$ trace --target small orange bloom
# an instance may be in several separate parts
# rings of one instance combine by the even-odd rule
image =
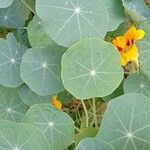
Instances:
[[[52,102],[53,106],[55,106],[57,109],[62,110],[62,104],[57,98],[57,96],[53,96],[52,98]]]
[[[144,37],[145,33],[143,30],[139,29],[136,29],[134,26],[130,28],[123,36],[119,36],[114,39],[112,43],[116,46],[122,57],[121,58],[121,62],[122,66],[125,66],[128,62],[133,61],[137,64],[138,67],[139,65],[139,60],[138,62],[139,54],[138,49],[135,44],[136,44],[136,41],[142,39]]]

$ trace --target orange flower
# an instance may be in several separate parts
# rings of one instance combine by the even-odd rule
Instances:
[[[139,54],[138,49],[135,44],[136,44],[136,41],[141,39],[143,38],[145,34],[144,30],[138,29],[137,30],[134,26],[130,28],[123,36],[119,36],[114,39],[112,43],[116,46],[122,57],[121,58],[121,62],[122,66],[124,66],[129,63],[127,62],[134,61],[137,65],[138,67],[139,65],[139,60],[138,62]]]
[[[57,96],[53,96],[52,98],[52,102],[53,106],[60,110],[62,110],[62,104],[57,98]]]

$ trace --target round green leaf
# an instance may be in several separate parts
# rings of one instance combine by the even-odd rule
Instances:
[[[76,150],[114,150],[109,144],[94,138],[85,138],[87,139],[83,139],[75,149]]]
[[[137,94],[131,93],[133,94],[126,94],[115,99],[111,101],[110,102],[107,107],[108,108],[103,117],[102,124],[101,122],[101,127],[97,135],[97,138],[102,140],[110,144],[114,147],[115,150],[149,150],[150,148],[150,116],[149,118],[150,112],[150,99],[142,94]]]
[[[130,15],[132,19],[137,21],[141,21],[150,17],[150,10],[144,0],[122,0],[123,2],[123,4],[126,10],[126,12]]]
[[[23,119],[23,122],[37,126],[38,128],[42,130],[42,131],[46,136],[49,141],[50,144],[52,149],[55,150],[60,150],[64,149],[68,146],[73,143],[74,137],[74,123],[73,121],[68,114],[58,110],[54,108],[49,104],[41,104],[37,105],[37,104],[30,108],[28,112]]]
[[[138,43],[138,47],[140,51],[139,50],[140,54],[140,59],[141,67],[144,73],[150,78],[150,42],[149,42],[145,40],[146,41],[142,41]]]
[[[3,150],[51,150],[49,146],[48,142],[45,136],[43,135],[41,131],[32,126],[23,124],[19,124],[8,121],[0,120],[0,149]]]
[[[22,0],[14,0],[10,6],[9,7],[0,9],[0,26],[11,28],[16,28],[23,27],[25,23],[26,18],[27,19],[30,12],[28,8],[20,1]],[[7,0],[2,0],[5,1]]]
[[[53,44],[54,44],[54,42],[45,32],[43,28],[42,23],[38,16],[34,16],[33,20],[30,22],[27,28],[29,41],[30,41],[30,45],[33,47],[46,46]]]
[[[20,86],[23,82],[21,78],[20,77],[20,65],[22,57],[25,52],[27,48],[22,45],[16,41],[16,40],[12,33],[9,33],[6,38],[6,40],[2,39],[0,39],[0,83],[5,86],[8,87],[16,87]]]
[[[46,33],[55,41],[59,44],[68,47],[70,46],[81,39],[87,37],[98,37],[103,38],[107,31],[111,29],[115,29],[122,21],[122,15],[120,18],[120,14],[121,16],[123,11],[121,4],[120,6],[121,2],[114,0],[109,0],[105,1],[101,0],[69,0],[50,0],[52,1],[46,0],[37,0],[36,5],[36,10],[43,23]],[[111,21],[111,25],[110,27],[110,23]]]
[[[10,6],[13,1],[14,0],[12,0],[0,0],[0,8],[5,8],[9,6],[9,4]]]
[[[29,107],[23,103],[18,94],[18,90],[17,89],[5,88],[1,86],[0,89],[0,118],[6,120],[10,120],[16,122],[20,122],[25,113],[27,112]]]
[[[40,95],[46,96],[47,95],[52,95],[60,92],[64,90],[60,76],[61,66],[61,58],[65,50],[64,48],[56,45],[52,45],[49,47],[33,48],[28,50],[23,57],[21,67],[21,76],[24,82],[35,92]]]
[[[140,74],[135,74],[131,75],[125,80],[124,85],[124,92],[127,93],[140,93],[144,94],[144,95],[149,97],[150,99],[150,80],[145,74],[141,72]]]
[[[123,78],[123,70],[121,67],[121,63],[119,54],[112,44],[106,42],[99,39],[84,39],[79,42],[73,46],[69,48],[69,50],[63,55],[62,62],[62,77],[63,83],[66,89],[77,98],[80,99],[86,99],[94,97],[100,97],[105,96],[110,94],[118,87],[121,82]]]
[[[25,104],[32,106],[32,105],[42,103],[47,103],[51,101],[49,100],[53,97],[49,96],[41,96],[32,91],[28,86],[24,84],[25,85],[21,85],[23,86],[19,87],[18,91],[19,95]]]

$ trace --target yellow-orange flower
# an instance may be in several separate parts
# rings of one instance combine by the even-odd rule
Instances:
[[[145,34],[144,30],[140,29],[136,29],[134,26],[130,28],[123,36],[119,36],[117,37],[113,40],[113,44],[116,46],[122,57],[121,58],[121,62],[122,66],[124,66],[128,64],[128,62],[133,61],[137,64],[138,67],[139,65],[139,60],[138,62],[139,54],[138,49],[135,44],[136,44],[136,41],[141,39],[143,38]]]
[[[62,110],[62,103],[58,100],[57,96],[53,96],[52,99],[52,103],[54,106],[55,107],[60,110]]]

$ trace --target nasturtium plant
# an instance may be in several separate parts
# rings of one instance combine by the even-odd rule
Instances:
[[[139,93],[143,94],[148,97],[150,97],[150,79],[142,72],[138,73],[140,74],[134,74],[129,76],[125,81],[123,87],[125,88],[123,88],[125,93]]]
[[[122,0],[123,2],[123,4],[127,13],[131,16],[133,20],[139,21],[144,20],[150,17],[150,10],[147,4],[146,5],[146,0]]]
[[[29,39],[28,38],[27,29],[23,27],[21,27],[18,29],[13,31],[13,33],[15,37],[18,42],[19,43],[27,47],[30,47]]]
[[[33,106],[32,106],[24,117],[22,121],[22,122],[34,125],[42,131],[46,136],[49,142],[52,149],[55,150],[59,150],[64,149],[68,146],[73,143],[74,137],[74,123],[72,119],[71,119],[69,115],[54,108],[49,104],[37,104]]]
[[[21,76],[24,82],[35,92],[40,95],[47,96],[45,95],[50,95],[61,92],[64,88],[60,77],[61,67],[61,58],[66,49],[57,45],[54,44],[47,47],[37,47],[29,49],[25,54],[22,59],[21,68]]]
[[[150,150],[150,0],[0,0],[0,150]]]
[[[113,146],[115,150],[121,150],[119,149],[129,150],[136,149],[134,150],[139,150],[143,149],[146,150],[150,149],[150,136],[149,138],[150,130],[150,123],[149,125],[150,119],[150,107],[149,102],[150,104],[150,99],[142,94],[141,94],[129,93],[131,94],[126,94],[115,99],[108,104],[108,108],[105,114],[104,113],[102,124],[100,129],[96,137],[97,138]]]
[[[23,102],[27,105],[31,106],[35,104],[46,103],[50,102],[50,101],[52,97],[53,96],[43,96],[39,95],[34,92],[25,84],[24,84],[18,88],[18,93]]]
[[[44,31],[42,23],[39,17],[38,16],[34,16],[33,20],[30,22],[27,28],[29,41],[30,41],[30,45],[33,47],[47,46],[53,44],[54,44],[54,42],[48,35],[47,36],[45,31]]]
[[[109,43],[96,38],[88,38],[90,39],[86,39],[82,40],[68,49],[67,52],[63,55],[62,62],[62,78],[65,88],[77,98],[82,99],[86,99],[94,97],[102,97],[110,94],[118,87],[121,82],[123,78],[123,71],[120,65],[120,57],[113,45]]]
[[[25,104],[21,99],[19,96],[18,91],[17,89],[7,88],[6,88],[2,86],[0,86],[0,118],[6,120],[8,120],[16,122],[21,122],[22,118],[26,112],[27,112],[29,108],[27,104],[26,106]]]
[[[140,54],[140,58],[141,66],[144,73],[145,71],[145,73],[150,79],[150,65],[149,67],[150,59],[149,55],[150,53],[150,42],[146,40],[143,41],[138,44],[139,49],[141,49]]]
[[[86,37],[99,37],[103,38],[107,31],[111,29],[111,30],[115,29],[114,26],[116,27],[117,22],[119,24],[123,20],[123,16],[121,16],[123,13],[123,8],[124,7],[120,6],[121,2],[113,0],[112,2],[108,0],[105,2],[101,0],[97,0],[93,1],[89,0],[56,0],[50,0],[52,1],[47,0],[43,1],[44,0],[37,0],[36,7],[37,13],[43,22],[43,25],[47,34],[51,36],[53,40],[55,40],[57,43],[66,47],[70,46],[79,40]],[[110,27],[110,21],[112,25]],[[121,7],[122,9],[119,8]],[[117,15],[118,17],[115,16]]]
[[[51,150],[51,149],[46,138],[42,132],[35,127],[30,125],[24,124],[20,124],[8,121],[0,120],[0,149],[4,149],[23,150],[27,149],[46,150]]]
[[[11,33],[10,33],[6,36],[6,40],[1,38],[0,41],[0,82],[3,86],[8,87],[16,87],[20,86],[23,82],[20,76],[20,65],[22,58],[22,57],[27,49],[26,47],[17,42],[13,34]]]
[[[16,28],[14,29],[21,27],[23,27],[25,23],[26,18],[27,19],[30,12],[30,10],[20,1],[22,0],[14,0],[9,7],[0,9],[0,26],[10,28]]]

